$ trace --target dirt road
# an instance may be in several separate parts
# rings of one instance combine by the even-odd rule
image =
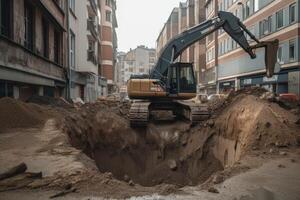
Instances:
[[[217,200],[221,199],[226,200],[230,200],[234,199],[239,200],[299,200],[300,196],[300,157],[298,153],[287,157],[271,160],[264,164],[260,167],[239,175],[235,176],[216,186],[220,193],[216,194],[201,190],[197,187],[185,187],[180,190],[178,195],[170,195],[166,196],[155,194],[137,197],[132,197],[129,199],[150,200],[159,200],[157,199],[165,200],[178,199],[187,200],[198,199]],[[58,191],[24,190],[26,191],[14,191],[2,193],[1,192],[0,199],[13,200],[18,199],[29,200],[34,199],[41,200],[46,199]],[[70,200],[74,199],[93,200],[99,200],[104,198],[96,196],[91,191],[91,195],[71,194],[60,199]],[[283,163],[285,163],[285,168],[280,168],[277,166]],[[291,158],[298,159],[296,163],[291,162]]]

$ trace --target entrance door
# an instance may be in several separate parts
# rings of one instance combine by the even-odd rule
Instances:
[[[80,97],[84,102],[84,85],[80,85],[79,87],[79,91]]]

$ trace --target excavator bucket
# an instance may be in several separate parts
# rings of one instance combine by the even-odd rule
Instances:
[[[252,49],[261,48],[265,48],[265,59],[266,71],[267,77],[272,77],[274,74],[275,67],[277,60],[277,54],[279,46],[279,42],[277,39],[273,41],[263,41],[251,47]]]

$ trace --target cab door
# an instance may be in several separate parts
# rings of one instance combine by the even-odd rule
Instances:
[[[194,74],[193,65],[190,63],[180,63],[179,68],[178,66],[178,71],[179,93],[196,93],[196,82]]]

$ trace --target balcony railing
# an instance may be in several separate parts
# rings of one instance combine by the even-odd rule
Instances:
[[[95,65],[99,64],[98,63],[97,56],[96,58],[95,51],[89,50],[87,52],[87,60],[90,61]]]
[[[96,38],[94,39],[98,39],[98,31],[96,30],[96,26],[94,22],[94,21],[88,19],[87,22],[87,29],[90,30],[91,34]]]

